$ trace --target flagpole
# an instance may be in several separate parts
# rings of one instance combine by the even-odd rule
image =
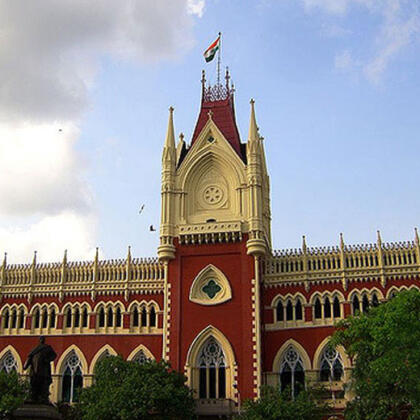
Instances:
[[[221,32],[219,32],[219,46],[217,68],[217,85],[220,85],[220,73],[221,55]]]

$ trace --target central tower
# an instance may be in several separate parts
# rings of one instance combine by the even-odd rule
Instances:
[[[227,70],[224,85],[207,86],[204,71],[202,78],[202,100],[198,118],[189,146],[185,142],[182,133],[176,146],[173,122],[173,108],[170,108],[168,127],[162,157],[162,199],[159,258],[165,265],[167,272],[163,356],[176,369],[185,372],[198,400],[199,412],[207,413],[218,404],[223,404],[227,412],[233,412],[240,399],[257,397],[261,381],[260,266],[261,259],[271,250],[269,182],[262,138],[259,133],[252,99],[248,140],[242,144],[235,120],[234,89]]]

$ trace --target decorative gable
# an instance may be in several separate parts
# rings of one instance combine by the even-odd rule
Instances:
[[[200,272],[193,281],[190,291],[189,298],[192,302],[203,305],[215,305],[223,303],[231,299],[232,297],[232,291],[228,280],[222,271],[210,263],[209,265],[202,270]]]

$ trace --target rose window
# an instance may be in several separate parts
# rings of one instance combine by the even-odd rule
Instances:
[[[204,191],[204,200],[207,204],[214,205],[218,204],[223,198],[223,191],[217,186],[208,186]]]

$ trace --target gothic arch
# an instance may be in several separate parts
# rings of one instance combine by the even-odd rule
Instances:
[[[113,347],[108,344],[106,344],[100,348],[95,355],[92,360],[90,364],[89,373],[93,375],[94,369],[97,363],[106,352],[108,352],[108,354],[113,356],[117,356],[117,352],[113,349]]]
[[[137,346],[137,347],[133,349],[127,358],[128,361],[132,361],[139,352],[142,351],[148,359],[155,360],[155,358],[152,353],[145,345],[141,344]]]
[[[12,354],[16,362],[17,367],[17,371],[19,374],[23,373],[23,365],[19,354],[16,350],[12,345],[8,345],[1,351],[0,352],[0,360],[9,352]]]
[[[88,374],[89,370],[87,361],[83,353],[77,345],[74,344],[70,346],[63,352],[58,361],[55,368],[55,374],[59,375],[63,375],[64,365],[64,364],[68,356],[73,350],[79,358],[81,362],[82,368],[82,374],[84,375]]]
[[[319,344],[315,352],[313,360],[313,369],[316,370],[320,370],[320,363],[322,354],[325,348],[328,344],[332,336],[328,336]],[[339,346],[335,349],[340,353],[342,360],[344,369],[348,369],[351,368],[351,362],[343,346]]]
[[[311,370],[311,361],[306,351],[303,346],[293,339],[289,339],[281,346],[273,360],[273,367],[272,371],[278,373],[276,372],[280,372],[280,369],[283,355],[289,346],[293,346],[297,351],[301,357],[303,362],[305,371]]]
[[[186,359],[185,369],[185,373],[187,377],[187,385],[197,392],[199,384],[199,373],[196,367],[196,362],[199,358],[199,354],[207,340],[211,338],[215,339],[221,347],[225,357],[226,357],[226,398],[235,400],[236,397],[234,389],[237,366],[233,349],[229,341],[221,331],[211,325],[209,325],[196,336],[189,348]]]

